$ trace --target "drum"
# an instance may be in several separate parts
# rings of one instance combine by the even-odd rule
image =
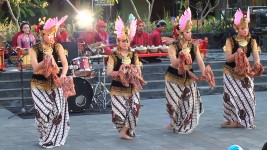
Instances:
[[[90,108],[90,104],[92,104],[93,93],[93,89],[91,85],[88,81],[84,79],[79,77],[76,77],[74,78],[73,79],[75,87],[76,94],[77,95],[68,97],[68,107],[70,112],[81,112],[89,109]]]
[[[90,64],[88,57],[82,56],[84,57],[78,57],[74,59],[71,61],[71,65],[75,65],[78,66],[78,69],[74,71],[74,75],[78,77],[87,77],[92,78],[93,76],[93,70],[91,65]]]
[[[21,66],[22,66],[23,69],[30,68],[32,68],[30,55],[28,53],[28,49],[21,48],[17,48],[16,51],[17,51],[17,55],[18,59],[22,59],[21,65],[20,63],[18,63],[18,65],[19,71]]]

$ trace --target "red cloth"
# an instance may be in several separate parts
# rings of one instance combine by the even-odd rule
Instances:
[[[12,41],[12,47],[17,47],[18,46],[17,41],[19,35],[23,33],[21,30],[20,32],[18,32],[13,36]]]
[[[149,43],[150,46],[154,45],[155,46],[163,45],[161,38],[161,31],[160,30],[156,28],[151,34],[150,36]]]
[[[139,46],[141,45],[145,46],[149,45],[149,33],[145,32],[141,32],[141,33],[136,32],[136,33],[131,43],[130,44],[131,47],[135,46]]]
[[[86,44],[90,44],[95,43],[95,41],[96,33],[94,32],[89,32],[91,31],[87,32],[89,31],[82,33],[79,37],[79,38],[83,38],[83,39]]]
[[[66,42],[68,37],[68,32],[64,30],[65,31],[60,32],[60,34],[58,35],[56,35],[55,40],[55,42]]]

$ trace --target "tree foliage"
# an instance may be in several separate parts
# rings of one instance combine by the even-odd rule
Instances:
[[[118,0],[104,0],[105,2],[110,3],[118,3],[120,1]]]
[[[7,10],[1,11],[0,20],[4,20],[7,18],[15,23],[18,30],[19,24],[19,20],[28,20],[30,16],[31,17],[35,17],[37,13],[40,17],[47,15],[47,12],[46,7],[48,6],[48,2],[45,0],[0,0],[0,6],[4,7]]]

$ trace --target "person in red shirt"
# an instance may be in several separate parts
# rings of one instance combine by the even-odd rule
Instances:
[[[56,36],[54,40],[56,41],[54,42],[65,42],[69,41],[68,38],[68,32],[65,28],[65,23],[62,23],[59,28],[56,34]]]
[[[97,23],[96,28],[97,32],[95,40],[101,45],[101,44],[105,45],[109,45],[109,35],[105,28],[106,28],[107,25],[106,24],[103,20],[99,20]],[[108,55],[112,54],[112,49],[111,51],[110,47],[104,47],[103,49],[103,53],[104,55]]]
[[[82,39],[85,43],[89,45],[95,43],[96,42],[95,37],[96,39],[96,31],[92,28],[94,27],[88,27],[86,31],[80,34],[79,39]]]
[[[80,52],[82,54],[87,53],[91,55],[91,54],[95,52],[95,49],[92,48],[95,47],[96,39],[95,41],[96,37],[96,32],[93,28],[92,26],[89,26],[85,32],[81,33],[78,39],[80,40],[78,41],[84,43],[83,48],[84,46],[84,50]]]
[[[145,46],[149,45],[149,33],[145,32],[144,29],[144,24],[142,20],[138,20],[137,23],[137,28],[136,33],[131,43],[130,44],[131,47],[137,46],[141,46],[141,45]]]
[[[152,33],[151,33],[149,41],[150,44],[148,45],[152,46],[152,45],[156,46],[163,45],[163,43],[161,39],[161,32],[164,31],[164,30],[166,26],[166,22],[163,20],[161,20],[157,23],[156,28]]]

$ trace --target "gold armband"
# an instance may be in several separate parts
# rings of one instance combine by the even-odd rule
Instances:
[[[227,49],[225,45],[223,48],[224,51],[229,51],[232,50],[228,48]]]
[[[174,54],[169,54],[170,59],[172,57],[176,57],[176,55]]]
[[[111,67],[115,66],[111,63],[108,63],[109,68],[110,67]]]
[[[261,52],[261,49],[258,45],[257,49],[255,49],[252,51]]]

